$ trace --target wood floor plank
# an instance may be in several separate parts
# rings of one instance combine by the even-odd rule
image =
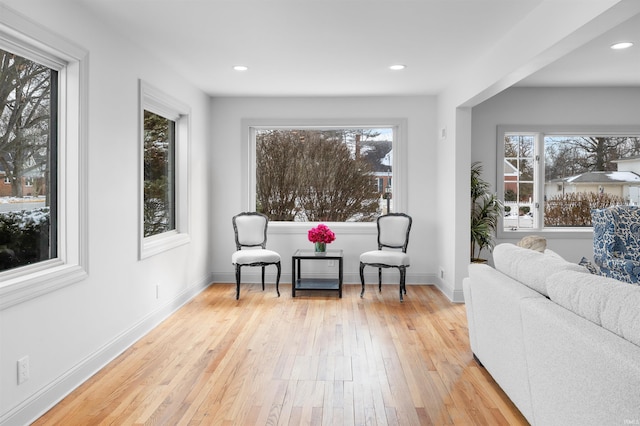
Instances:
[[[344,285],[342,299],[333,294],[302,292],[292,299],[285,283],[281,287],[281,298],[276,297],[274,285],[268,285],[264,293],[259,285],[243,285],[240,300],[235,301],[235,285],[215,284],[208,288],[37,420],[33,425],[121,425],[148,424],[171,425],[466,425],[527,425],[526,421],[485,370],[474,361],[470,350],[464,305],[450,303],[434,286],[409,286],[403,303],[399,303],[396,286],[368,287],[364,298],[359,297],[360,285]]]

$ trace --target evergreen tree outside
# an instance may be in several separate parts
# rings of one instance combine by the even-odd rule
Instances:
[[[174,164],[175,150],[175,122],[160,115],[144,110],[144,203],[144,237],[156,235],[175,229],[175,168]]]

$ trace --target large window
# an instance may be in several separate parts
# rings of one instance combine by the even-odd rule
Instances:
[[[613,129],[604,131],[588,130],[560,130],[548,129],[544,131],[500,131],[502,154],[499,179],[502,183],[501,192],[505,205],[504,230],[528,230],[582,228],[591,227],[591,209],[621,204],[640,205],[640,129]]]
[[[189,242],[188,229],[188,182],[189,108],[153,86],[140,81],[141,119],[141,213],[140,258],[144,258]]]
[[[57,154],[57,88],[58,72],[49,67],[9,51],[0,49],[0,173],[6,185],[0,185],[0,272],[36,263],[57,257],[57,184],[56,176]]]
[[[392,183],[395,170],[393,164],[394,142],[397,138],[397,126],[374,126],[370,127],[328,126],[317,127],[309,126],[257,126],[251,128],[251,143],[255,157],[254,168],[253,207],[257,211],[265,213],[271,220],[299,222],[316,221],[343,222],[372,222],[380,215],[395,209]]]
[[[0,6],[0,254],[0,310],[84,279],[87,274],[88,221],[87,196],[87,169],[86,146],[88,52],[68,40],[61,38],[11,10]]]

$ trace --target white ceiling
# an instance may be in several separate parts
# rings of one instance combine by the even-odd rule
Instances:
[[[207,93],[216,96],[333,96],[438,94],[454,80],[458,71],[475,62],[544,0],[75,0],[97,15],[116,31],[160,58]],[[520,83],[527,86],[588,85],[640,85],[640,18],[635,18],[582,47]],[[636,46],[624,52],[613,52],[607,47],[614,38],[636,40]],[[398,62],[408,67],[402,71],[391,71],[388,67]],[[249,66],[249,71],[237,72],[231,68],[238,64]]]
[[[518,86],[578,87],[599,86],[615,86],[619,87],[640,86],[640,15],[636,15],[602,35],[582,46],[560,59],[520,82]],[[621,41],[635,41],[635,46],[625,50],[610,50],[611,45]]]

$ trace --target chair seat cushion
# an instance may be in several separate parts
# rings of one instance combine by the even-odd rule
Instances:
[[[382,264],[392,266],[410,266],[410,258],[408,254],[398,251],[378,250],[363,253],[360,257],[360,262],[366,264]]]
[[[274,251],[263,249],[247,249],[245,250],[240,250],[233,253],[232,258],[232,264],[248,265],[256,263],[275,263],[280,262],[281,259],[279,254]]]

